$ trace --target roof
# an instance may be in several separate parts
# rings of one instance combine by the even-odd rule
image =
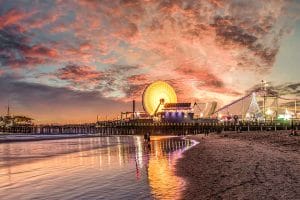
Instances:
[[[164,106],[165,109],[174,108],[190,108],[191,107],[191,103],[165,103]]]

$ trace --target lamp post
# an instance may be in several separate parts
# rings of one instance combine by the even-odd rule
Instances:
[[[292,128],[291,134],[294,135],[295,134],[294,125],[294,119],[293,121],[294,117],[292,117],[291,120],[291,130]]]
[[[295,98],[295,104],[294,107],[295,105],[294,109],[295,117],[297,120],[297,100]]]
[[[263,115],[265,116],[263,116],[266,122],[266,109],[265,111],[266,104],[267,90],[267,84],[263,79],[261,82],[261,89],[263,92]]]

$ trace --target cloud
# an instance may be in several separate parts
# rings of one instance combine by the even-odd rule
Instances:
[[[119,102],[109,99],[104,98],[99,92],[93,91],[76,91],[63,87],[53,87],[41,84],[31,83],[25,82],[18,78],[13,76],[2,76],[0,79],[0,89],[3,93],[8,94],[5,98],[0,98],[0,105],[4,108],[7,104],[8,98],[11,103],[12,111],[13,115],[24,114],[33,117],[36,123],[50,123],[48,122],[66,123],[94,122],[99,114],[101,119],[105,119],[106,114],[109,119],[119,115],[120,110],[130,109],[130,104]]]
[[[96,89],[100,90],[103,94],[105,96],[109,98],[115,98],[121,100],[128,101],[132,99],[132,98],[136,98],[137,92],[142,86],[140,85],[145,85],[145,83],[135,82],[133,81],[134,77],[141,76],[143,75],[137,75],[137,74],[139,70],[139,66],[123,65],[113,65],[108,69],[103,72],[104,75],[101,83]]]
[[[281,84],[277,84],[273,82],[268,82],[266,88],[268,89],[269,93],[280,97],[290,99],[294,99],[300,97],[300,83],[298,82],[289,82]],[[260,90],[262,87],[262,85],[261,84],[257,84],[252,87],[248,89],[246,93],[250,93],[251,92]]]
[[[68,65],[63,68],[58,69],[54,74],[58,79],[66,81],[70,84],[71,87],[76,88],[80,87],[80,89],[86,89],[93,88],[100,83],[101,80],[103,76],[103,72],[97,71],[95,67],[87,66],[80,66],[72,64],[71,64],[69,65]]]
[[[0,16],[0,29],[1,29],[8,26],[15,24],[19,22],[25,18],[31,16],[32,14],[31,12],[27,13],[14,9],[10,9],[5,13]]]
[[[32,44],[29,37],[22,33],[22,28],[16,25],[17,26],[10,26],[0,29],[0,65],[14,68],[23,67],[34,67],[40,64],[51,63],[53,58],[57,57],[58,54],[56,50],[52,49],[40,44]]]
[[[101,92],[104,96],[111,99],[113,98],[118,99],[124,101],[130,101],[134,98],[140,99],[143,89],[145,88],[149,81],[143,74],[134,74],[139,70],[139,66],[115,65],[106,70],[102,71],[97,70],[95,67],[87,66],[82,66],[71,64],[59,69],[53,73],[46,74],[43,76],[53,76],[60,80],[69,82],[68,86],[74,90],[78,89],[83,90],[92,90]]]
[[[297,98],[300,97],[300,84],[299,82],[296,82],[292,83],[283,83],[285,84],[271,86],[271,88],[277,91],[278,91],[279,94],[284,96],[297,97]]]

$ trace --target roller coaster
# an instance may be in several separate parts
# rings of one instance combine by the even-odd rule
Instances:
[[[300,117],[299,109],[300,103],[300,99],[292,98],[287,98],[282,96],[277,92],[265,86],[256,89],[252,91],[246,95],[234,101],[233,102],[218,109],[211,115],[222,120],[230,119],[234,117],[239,119],[251,121],[272,120],[283,120],[296,119]]]

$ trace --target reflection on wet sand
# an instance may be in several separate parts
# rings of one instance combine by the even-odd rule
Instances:
[[[181,156],[181,151],[184,147],[188,147],[191,145],[189,141],[183,141],[185,140],[178,141],[178,139],[169,139],[167,140],[158,140],[154,141],[153,145],[154,147],[153,156],[151,156],[148,165],[148,174],[149,184],[151,188],[152,194],[153,192],[155,198],[158,199],[162,198],[167,199],[179,199],[181,195],[179,195],[182,190],[184,186],[184,181],[180,178],[175,175],[175,163],[177,159]]]
[[[153,137],[150,146],[144,144],[142,137],[136,136],[121,136],[119,137],[91,138],[62,140],[4,144],[0,144],[0,199],[30,199],[34,198],[41,199],[51,199],[55,198],[64,199],[110,199],[123,198],[138,199],[153,198],[160,199],[161,197],[174,199],[182,189],[184,182],[174,175],[174,164],[184,148],[191,146],[192,142],[175,138],[171,138]]]

